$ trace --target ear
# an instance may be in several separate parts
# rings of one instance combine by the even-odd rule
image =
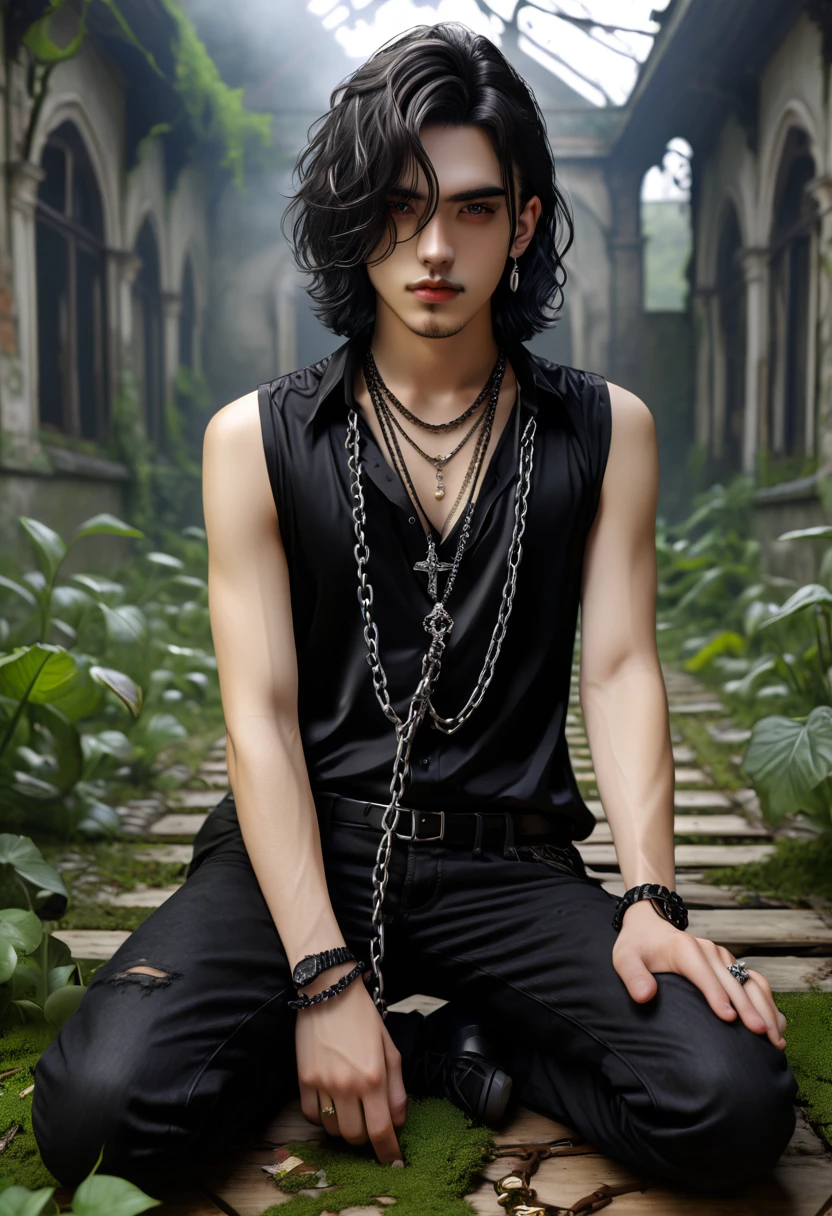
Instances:
[[[520,257],[531,241],[542,210],[542,203],[537,195],[529,199],[518,217],[516,237],[509,252],[510,257]]]

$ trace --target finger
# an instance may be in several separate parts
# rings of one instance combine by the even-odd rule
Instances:
[[[709,960],[720,983],[746,1027],[758,1034],[767,1034],[773,1045],[779,1048],[785,1045],[778,1027],[776,1017],[777,1012],[770,994],[766,995],[765,988],[758,985],[754,977],[759,974],[749,970],[749,979],[743,986],[728,969],[726,959],[733,963],[737,961],[729,951],[705,939],[697,939]],[[763,985],[768,986],[763,976]]]
[[[366,1143],[368,1136],[362,1105],[357,1095],[352,1093],[338,1095],[336,1101],[338,1125],[340,1130],[340,1135],[349,1143],[353,1145],[360,1145]],[[324,1120],[327,1125],[332,1120]]]
[[[703,940],[691,935],[681,934],[682,943],[677,950],[676,967],[678,973],[684,975],[700,989],[714,1012],[725,1021],[731,1021],[737,1016],[737,1010],[728,1000],[728,993],[710,959],[706,954],[707,947],[714,944]],[[726,969],[725,974],[730,980],[732,978]],[[723,966],[720,958],[718,966]]]
[[[626,949],[613,955],[614,968],[624,983],[630,995],[638,1002],[643,1003],[655,996],[658,986],[655,976],[651,973],[644,963],[639,953],[634,949]]]
[[[381,1163],[391,1163],[402,1160],[402,1154],[391,1117],[387,1086],[385,1085],[365,1095],[363,1099],[364,1117],[368,1135],[378,1159]]]
[[[319,1103],[317,1087],[299,1079],[300,1104],[303,1114],[309,1122],[320,1126],[322,1122],[319,1111]]]
[[[384,1027],[382,1036],[387,1074],[387,1094],[388,1108],[394,1126],[401,1126],[405,1121],[407,1113],[408,1096],[403,1082],[401,1060],[401,1055],[387,1030]],[[367,1108],[365,1102],[365,1118]]]
[[[341,1135],[340,1124],[340,1107],[335,1107],[335,1103],[326,1091],[318,1089],[317,1098],[319,1109],[319,1121],[329,1135]],[[322,1112],[334,1108],[335,1114],[326,1114]]]
[[[783,1034],[783,1016],[777,1008],[767,984],[759,973],[749,969],[749,979],[744,986],[744,991],[764,1021],[767,1029],[768,1036],[775,1046],[782,1049],[785,1045],[786,1041]]]
[[[787,1019],[784,1013],[776,1006],[770,983],[763,974],[748,967],[749,975],[754,982],[754,989],[759,988],[770,1003],[770,1008],[773,1012],[777,1026],[781,1036],[785,1034]],[[758,1005],[761,1010],[765,1015],[764,1010]]]

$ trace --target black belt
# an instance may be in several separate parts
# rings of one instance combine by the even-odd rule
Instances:
[[[441,841],[446,844],[471,848],[475,856],[485,847],[500,846],[505,854],[522,841],[545,841],[555,844],[569,844],[571,839],[566,825],[556,823],[541,813],[501,811],[430,810],[401,807],[395,836],[406,841]],[[331,822],[367,825],[379,831],[383,830],[382,818],[388,804],[361,801],[334,794],[319,793],[314,796],[326,829]]]

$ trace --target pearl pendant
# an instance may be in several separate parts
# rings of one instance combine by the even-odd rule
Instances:
[[[435,492],[434,496],[436,500],[441,500],[445,497],[445,492],[444,488],[438,488]]]

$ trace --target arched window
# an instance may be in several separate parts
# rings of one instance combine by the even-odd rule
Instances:
[[[667,145],[661,165],[652,167],[643,178],[641,192],[641,229],[644,242],[644,307],[646,312],[683,312],[687,310],[689,290],[688,268],[692,247],[691,208],[690,201],[692,148],[684,139],[674,138]]]
[[[738,472],[742,469],[746,360],[746,285],[740,255],[743,244],[736,209],[730,205],[723,223],[718,247],[716,281],[719,323],[719,332],[716,365],[717,383],[715,387],[721,405],[722,427],[721,451],[715,454],[720,475]]]
[[[196,325],[196,303],[193,271],[191,261],[189,257],[185,263],[182,280],[179,325],[179,364],[193,370],[195,361]]]
[[[73,123],[65,122],[49,135],[40,162],[46,176],[39,185],[36,208],[36,254],[39,423],[43,429],[87,439],[104,439],[108,416],[106,357],[106,272],[103,206],[95,174],[82,138]]]
[[[163,307],[158,249],[150,220],[145,218],[135,246],[135,253],[142,263],[133,284],[133,331],[134,367],[144,408],[148,436],[159,448],[164,444],[164,404]]]
[[[804,454],[807,438],[806,428],[814,376],[810,365],[810,340],[812,276],[812,246],[817,217],[816,203],[804,187],[817,174],[806,132],[794,126],[788,133],[781,161],[775,193],[770,245],[770,390],[768,396],[768,430],[770,451],[784,456]]]

